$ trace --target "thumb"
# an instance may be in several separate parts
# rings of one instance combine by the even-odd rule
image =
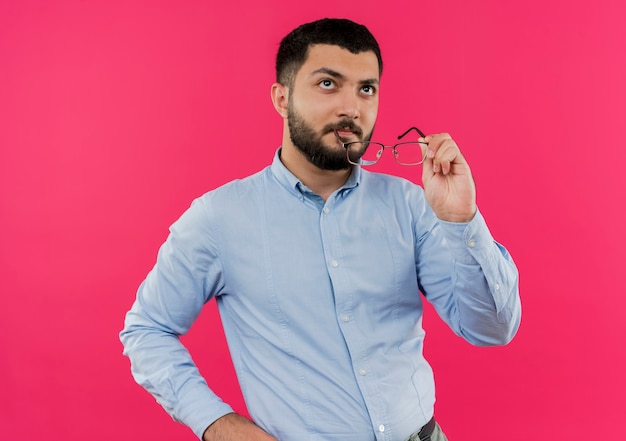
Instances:
[[[435,174],[433,168],[433,164],[434,152],[428,148],[428,140],[427,142],[428,137],[424,138],[419,138],[419,142],[425,143],[424,147],[426,150],[424,161],[422,165],[422,180],[424,187],[427,183]]]

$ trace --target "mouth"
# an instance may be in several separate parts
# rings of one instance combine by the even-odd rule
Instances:
[[[352,131],[347,129],[336,129],[335,132],[340,138],[348,138],[355,135],[356,134]]]
[[[343,143],[348,142],[356,137],[358,140],[360,136],[360,131],[347,127],[336,127],[333,131],[338,139]]]

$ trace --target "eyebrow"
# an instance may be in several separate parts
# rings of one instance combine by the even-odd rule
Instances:
[[[310,77],[318,74],[325,74],[337,79],[342,80],[346,79],[345,75],[338,72],[329,68],[322,67],[310,73]],[[362,80],[358,83],[365,85],[375,85],[379,84],[379,80],[376,78],[372,78],[368,79]]]

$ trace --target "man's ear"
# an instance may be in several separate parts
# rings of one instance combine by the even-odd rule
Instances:
[[[282,84],[278,83],[274,83],[271,88],[271,96],[273,104],[277,112],[285,119],[287,118],[288,110],[288,102],[289,88]]]

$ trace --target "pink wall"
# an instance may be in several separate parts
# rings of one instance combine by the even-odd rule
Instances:
[[[508,247],[520,268],[524,318],[518,337],[507,348],[474,348],[459,340],[428,310],[428,355],[435,368],[438,382],[438,417],[452,440],[587,439],[589,432],[599,439],[626,439],[625,279],[626,167],[624,132],[626,93],[626,14],[621,1],[499,1],[311,2],[301,6],[287,0],[206,2],[202,1],[0,1],[0,291],[0,440],[194,440],[192,432],[171,420],[147,393],[134,384],[117,335],[137,287],[152,265],[169,226],[196,196],[225,182],[254,172],[269,162],[280,140],[281,121],[270,104],[273,59],[279,39],[295,25],[324,16],[346,16],[366,23],[379,38],[386,61],[377,137],[386,142],[413,123],[428,132],[450,131],[472,164],[479,190],[479,203],[496,237]],[[213,304],[185,339],[213,387],[244,412]],[[417,172],[385,163],[380,169],[420,181]],[[483,436],[471,431],[484,423],[492,428]]]

